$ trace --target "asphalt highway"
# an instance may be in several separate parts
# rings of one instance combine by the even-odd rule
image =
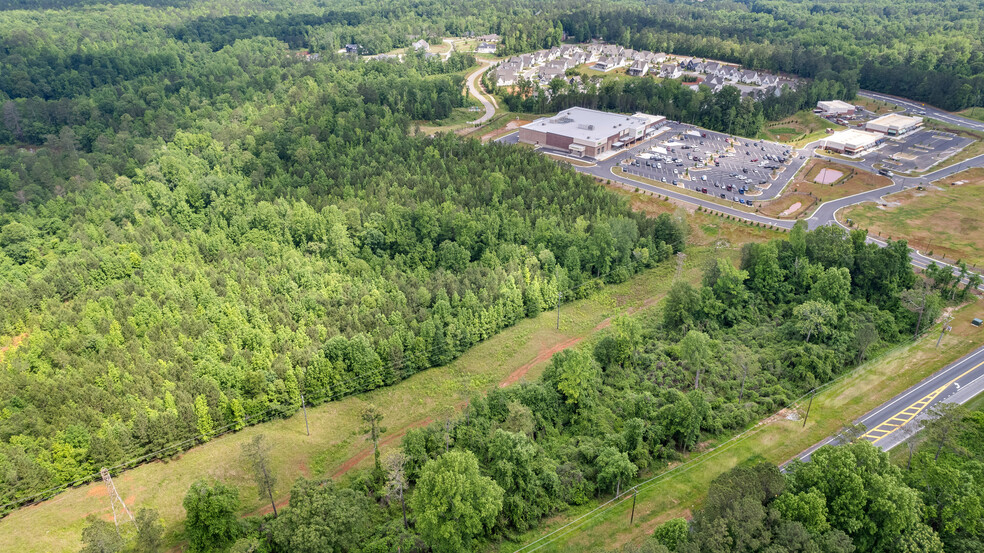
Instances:
[[[932,407],[940,403],[950,403],[963,404],[984,390],[984,346],[942,369],[855,421],[868,429],[862,438],[887,451],[904,441],[912,433],[920,428],[919,422],[927,418]],[[798,456],[799,460],[808,461],[815,450],[825,445],[837,444],[839,439],[836,435],[810,447]]]

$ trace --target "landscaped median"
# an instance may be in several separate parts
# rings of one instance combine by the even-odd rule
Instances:
[[[974,302],[954,311],[953,331],[945,335],[939,347],[935,347],[940,325],[929,330],[916,342],[893,350],[847,374],[815,395],[805,427],[801,418],[805,414],[807,398],[763,421],[736,437],[721,440],[692,455],[689,460],[650,477],[637,486],[638,495],[627,493],[617,500],[605,499],[584,507],[579,511],[550,520],[545,527],[523,535],[518,542],[503,544],[499,551],[609,551],[649,534],[656,526],[674,517],[687,517],[702,501],[710,482],[718,475],[740,464],[764,461],[780,464],[794,457],[804,450],[838,432],[841,428],[984,343],[984,331],[969,323],[980,307]],[[634,522],[629,522],[634,504]]]

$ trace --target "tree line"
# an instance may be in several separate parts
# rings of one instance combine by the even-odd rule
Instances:
[[[474,396],[462,412],[405,433],[397,450],[384,457],[377,452],[373,466],[342,483],[302,478],[295,482],[288,507],[240,522],[238,490],[226,482],[203,481],[192,486],[185,501],[193,551],[243,550],[246,546],[274,551],[454,551],[482,549],[490,542],[517,538],[549,515],[628,489],[638,478],[679,460],[706,438],[730,436],[880,351],[908,340],[918,318],[904,300],[909,291],[922,289],[907,260],[906,243],[894,242],[884,249],[864,242],[864,233],[829,226],[809,233],[799,224],[787,239],[746,245],[737,266],[725,257],[709,263],[699,286],[677,281],[660,310],[644,318],[617,317],[610,331],[589,346],[555,354],[539,380]],[[838,488],[828,488],[829,514],[817,506],[825,500],[813,489],[839,475],[825,465],[829,462],[853,475],[856,461],[834,460],[849,455],[870,467],[872,478],[898,473],[868,447],[819,450],[813,463],[792,468],[790,484],[772,467],[749,468],[721,480],[740,490],[714,491],[692,525],[678,522],[657,532],[656,543],[682,551],[729,550],[742,539],[764,544],[761,532],[806,544],[815,542],[836,551],[896,551],[882,546],[893,532],[906,535],[915,548],[934,543],[912,499],[871,515],[871,521],[891,520],[893,525],[868,524],[860,515],[868,504],[846,506]],[[385,429],[379,412],[369,405],[363,413],[365,437],[376,446]],[[872,482],[871,504],[894,494]],[[719,518],[741,516],[741,529],[721,525]],[[727,502],[737,500],[752,513],[739,515]],[[938,313],[941,299],[930,291],[927,303]],[[255,448],[246,456],[257,480]],[[785,522],[767,513],[774,500]],[[660,541],[668,533],[678,536],[669,546]]]

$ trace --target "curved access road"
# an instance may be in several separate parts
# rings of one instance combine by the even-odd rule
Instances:
[[[886,451],[903,442],[920,429],[920,422],[928,417],[932,407],[940,403],[950,403],[963,404],[984,391],[984,346],[947,366],[858,419],[855,423],[864,425],[866,433],[860,437]],[[795,458],[802,461],[809,461],[813,452],[825,445],[837,445],[840,441],[839,436],[833,436],[814,445]]]
[[[484,123],[491,119],[495,114],[496,106],[494,98],[485,95],[480,89],[477,81],[480,77],[488,68],[491,62],[479,59],[481,67],[467,77],[467,86],[471,95],[480,101],[485,109],[484,115],[469,123],[473,125],[479,125]]]

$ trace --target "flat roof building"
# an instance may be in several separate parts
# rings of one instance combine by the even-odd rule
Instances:
[[[832,134],[823,140],[823,149],[849,155],[856,155],[872,148],[876,146],[885,139],[885,135],[854,129],[847,129]]]
[[[914,117],[893,113],[872,120],[866,123],[865,130],[873,132],[877,132],[892,136],[902,135],[915,129],[922,125],[923,121],[923,117]]]
[[[519,131],[519,141],[523,143],[563,150],[579,157],[597,157],[605,152],[617,149],[644,138],[649,131],[655,128],[665,121],[665,117],[638,113],[630,116],[575,107],[560,112],[556,116],[541,118],[521,127]]]
[[[849,103],[838,100],[831,101],[819,101],[817,104],[817,109],[824,115],[852,115],[855,113],[856,107]]]

